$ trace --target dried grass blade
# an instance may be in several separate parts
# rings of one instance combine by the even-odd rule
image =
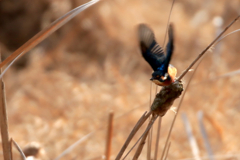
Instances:
[[[171,124],[170,129],[168,133],[168,134],[165,144],[162,155],[161,156],[161,160],[163,160],[164,156],[167,146],[172,130],[176,120],[176,118],[181,107],[182,102],[185,96],[186,91],[187,91],[191,81],[196,72],[199,65],[200,65],[201,61],[200,60],[196,67],[191,76],[186,86],[185,91],[184,91],[179,103],[177,110],[177,111]]]
[[[147,160],[150,160],[151,158],[151,149],[152,141],[153,129],[152,127],[148,133],[147,138],[148,136],[147,147]],[[149,119],[149,124],[152,120],[152,116],[150,116]],[[151,109],[151,104],[150,107]]]
[[[2,144],[4,160],[11,160],[12,158],[11,145],[9,141],[8,123],[7,110],[6,104],[5,91],[4,82],[3,84],[2,79],[0,79],[0,126],[1,132]],[[0,72],[1,74],[1,70],[0,68]]]
[[[5,69],[0,76],[1,79],[2,77],[8,69],[18,58],[26,53],[50,35],[73,18],[78,14],[89,7],[98,2],[100,0],[93,0],[80,6],[70,11],[55,21],[49,26],[48,27],[41,31],[24,44],[18,49],[8,57],[0,64],[0,69],[8,63],[10,63]]]
[[[164,38],[163,47],[165,46],[166,39],[168,31],[168,27],[170,22],[171,15],[175,1],[176,0],[173,0],[172,3],[170,11],[168,18],[166,30]]]
[[[166,160],[170,149],[171,143],[170,141],[167,148],[165,159],[164,157],[164,160]]]
[[[70,146],[65,150],[56,158],[53,160],[58,160],[62,158],[64,156],[70,152],[79,144],[94,134],[96,132],[92,131],[94,132],[91,132],[80,139]]]
[[[151,160],[151,154],[152,140],[153,132],[153,128],[151,128],[148,134],[148,138],[147,151],[147,160]]]
[[[200,111],[198,113],[198,121],[201,133],[204,140],[204,144],[208,154],[208,158],[211,160],[212,160],[216,159],[214,157],[213,151],[212,151],[208,136],[203,122],[203,113],[204,112]]]
[[[114,113],[112,112],[109,114],[108,127],[106,142],[106,155],[105,153],[106,158],[104,159],[109,160],[110,160],[111,152],[112,135],[113,133],[113,121]]]
[[[159,145],[160,137],[161,123],[162,117],[159,117],[158,126],[157,131],[157,135],[155,147],[154,160],[157,160],[158,153],[158,149]]]
[[[124,144],[117,156],[115,160],[120,160],[124,152],[128,146],[134,136],[142,125],[146,120],[152,113],[151,110],[150,112],[146,113],[148,112],[145,112],[134,127],[127,139]]]
[[[149,132],[153,125],[155,121],[158,117],[159,116],[155,116],[151,118],[151,120],[148,125],[147,128],[141,137],[142,137],[141,140],[141,142],[140,142],[138,147],[133,158],[133,160],[137,160],[140,155],[145,144],[145,142]]]
[[[70,146],[65,150],[56,158],[53,160],[58,160],[60,159],[67,154],[73,150],[76,146],[80,144],[84,141],[92,136],[98,131],[103,129],[107,126],[102,126],[100,127],[94,131],[91,132],[78,140]],[[137,109],[137,108],[146,106],[146,104],[136,107],[133,109],[122,115],[115,118],[113,119],[118,119],[129,114],[131,112]],[[145,120],[149,117],[148,116],[152,113],[148,113],[149,115],[145,115],[148,117]]]
[[[197,142],[192,132],[192,128],[190,123],[188,119],[186,114],[182,114],[182,118],[184,123],[185,129],[187,133],[188,138],[192,151],[192,153],[195,159],[197,160],[201,160],[199,153],[199,148],[197,144]]]
[[[22,160],[26,160],[26,157],[19,145],[11,138],[11,143],[13,143],[16,148],[19,152],[21,156]]]
[[[225,29],[221,32],[219,36],[218,36],[210,43],[211,44],[207,46],[198,56],[187,68],[177,79],[177,81],[180,81],[186,74],[194,65],[208,50],[210,48],[211,48],[218,39],[221,38],[221,37],[234,23],[239,19],[240,15],[238,15]]]
[[[236,30],[231,32],[224,36],[219,39],[216,43],[217,44],[222,40],[227,37],[234,33],[239,32],[240,30],[240,29],[238,29]]]

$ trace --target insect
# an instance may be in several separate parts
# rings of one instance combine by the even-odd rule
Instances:
[[[154,82],[156,84],[160,86],[165,86],[169,85],[175,81],[175,78],[177,73],[177,69],[169,63],[170,63],[171,58],[174,48],[173,25],[171,24],[170,23],[168,32],[169,40],[169,41],[166,48],[166,56],[161,46],[156,42],[155,37],[153,32],[148,26],[144,24],[140,24],[138,27],[138,33],[139,43],[142,55],[144,58],[150,65],[154,71],[152,74],[152,78],[150,80]]]

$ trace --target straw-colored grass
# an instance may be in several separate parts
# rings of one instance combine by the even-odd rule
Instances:
[[[90,138],[85,140],[61,159],[87,159],[100,157],[105,153],[106,127],[108,120],[108,114],[111,109],[114,113],[113,133],[111,157],[115,158],[133,127],[141,116],[149,107],[151,69],[141,56],[137,43],[136,26],[143,22],[152,27],[160,44],[162,44],[166,28],[167,18],[171,5],[171,1],[156,0],[152,1],[126,0],[116,0],[112,1],[104,0],[82,13],[24,56],[28,59],[26,67],[21,69],[11,68],[4,77],[8,110],[9,126],[9,133],[22,149],[31,142],[38,142],[41,147],[40,157],[53,159],[60,155],[64,150],[81,138],[94,131]],[[238,156],[240,146],[239,131],[239,102],[239,74],[231,77],[216,79],[210,82],[200,83],[211,78],[239,69],[239,33],[235,33],[224,40],[207,54],[199,67],[185,96],[180,113],[185,112],[192,125],[192,131],[196,139],[200,152],[200,158],[207,155],[198,123],[197,112],[201,109],[204,113],[203,121],[208,134],[213,153],[227,159],[226,155]],[[216,0],[206,1],[184,1],[175,1],[171,21],[175,26],[175,51],[171,63],[178,69],[179,75],[194,59],[200,53],[207,47],[216,36],[216,29],[211,21],[217,16],[221,16],[224,21],[222,30],[237,16],[239,1],[233,1],[229,2]],[[61,2],[46,0],[42,4],[26,3],[19,1],[23,5],[15,6],[24,9],[24,14],[17,13],[13,8],[4,8],[6,4],[2,1],[0,2],[5,10],[0,10],[1,14],[0,20],[7,28],[0,24],[0,43],[12,52],[27,40],[19,34],[32,35],[38,33],[31,30],[31,23],[36,23],[40,29],[65,13],[70,9],[87,2],[62,0]],[[172,131],[171,146],[167,156],[171,159],[184,159],[193,157],[188,139],[182,120],[178,117]],[[158,150],[162,151],[170,125],[175,113],[169,111],[162,119],[160,145]],[[146,124],[134,138],[130,145],[134,144],[144,131]],[[35,14],[39,21],[32,21],[26,17]],[[145,159],[147,152],[144,147],[139,159]],[[9,18],[9,14],[15,12],[14,17],[19,17],[18,21]],[[183,80],[184,86],[189,78],[188,74]],[[239,28],[239,21],[230,30]],[[155,132],[153,132],[153,143],[156,138]],[[15,158],[19,153],[13,150]],[[131,152],[129,157],[133,157],[135,152]],[[7,35],[8,31],[15,33]],[[152,94],[154,98],[155,85]],[[178,105],[178,99],[173,105]],[[154,152],[155,145],[151,145]],[[47,5],[39,10],[37,8]],[[153,128],[158,128],[156,123]]]

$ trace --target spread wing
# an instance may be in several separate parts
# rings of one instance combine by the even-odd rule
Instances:
[[[169,41],[167,45],[167,49],[166,50],[167,54],[165,57],[164,52],[160,45],[156,42],[153,31],[147,26],[145,24],[141,24],[140,23],[138,32],[139,38],[139,42],[141,50],[141,52],[146,61],[150,64],[154,71],[161,71],[163,75],[168,72],[168,68],[172,55],[174,49],[173,26],[171,23],[168,31]]]
[[[166,52],[167,56],[166,54],[165,64],[162,66],[164,66],[163,69],[164,71],[168,71],[168,68],[171,58],[174,48],[174,37],[173,30],[173,26],[171,23],[169,26],[168,32],[169,40],[166,48]]]
[[[138,30],[139,42],[142,55],[144,58],[150,65],[153,69],[154,71],[161,70],[164,68],[164,63],[166,58],[162,49],[158,43],[156,42],[153,31],[147,26],[144,24],[140,24]]]

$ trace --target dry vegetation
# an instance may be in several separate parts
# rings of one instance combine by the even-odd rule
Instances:
[[[54,159],[68,147],[79,139],[91,132],[95,132],[92,136],[80,144],[62,159],[87,159],[102,156],[105,152],[105,146],[106,130],[99,127],[106,126],[109,112],[113,111],[115,115],[112,151],[112,158],[116,156],[132,128],[142,114],[149,108],[150,90],[151,84],[149,80],[152,72],[150,67],[141,56],[138,48],[136,32],[136,24],[145,23],[152,27],[160,44],[163,44],[168,16],[172,1],[162,0],[143,1],[135,0],[103,0],[97,4],[83,12],[43,42],[21,58],[16,65],[11,68],[4,77],[6,88],[10,135],[22,148],[32,142],[38,142],[42,147],[42,153],[46,159]],[[186,113],[193,128],[193,133],[197,140],[202,158],[207,155],[197,120],[197,112],[201,110],[204,114],[204,122],[214,155],[238,155],[240,147],[239,129],[240,105],[239,76],[235,75],[231,77],[208,80],[221,75],[240,68],[239,32],[225,39],[210,52],[208,52],[199,68],[185,97],[171,137],[171,146],[168,159],[181,159],[193,157],[185,129],[181,117],[181,113]],[[223,28],[236,17],[240,4],[238,0],[227,1],[223,0],[198,1],[183,0],[175,2],[171,20],[175,26],[175,51],[171,62],[181,73],[191,62],[216,36],[217,29],[213,24],[213,19],[217,16],[223,17]],[[1,50],[5,57],[15,50],[44,27],[71,9],[86,2],[81,0],[56,0],[31,0],[14,2],[3,0],[0,3],[0,38]],[[160,145],[160,150],[162,150],[174,113],[169,111],[163,118]],[[239,28],[239,21],[230,30]],[[144,150],[140,159],[145,159],[146,151]],[[152,85],[152,95],[155,95],[155,85]],[[188,75],[183,80],[184,84],[188,79]],[[238,159],[234,157],[223,159]],[[134,138],[137,140],[140,133]],[[178,104],[177,100],[174,105]]]

